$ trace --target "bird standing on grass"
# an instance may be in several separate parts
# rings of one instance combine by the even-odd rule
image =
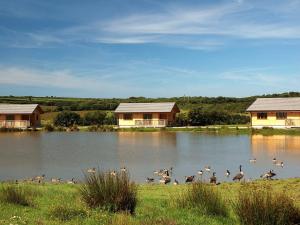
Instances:
[[[238,174],[237,174],[233,177],[233,181],[237,181],[236,180],[240,181],[244,176],[244,172],[242,170],[242,166],[241,164],[239,168],[240,170]]]

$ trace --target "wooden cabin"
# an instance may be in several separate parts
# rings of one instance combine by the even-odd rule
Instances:
[[[0,104],[0,128],[13,128],[22,129],[39,127],[41,124],[41,118],[40,114],[44,113],[43,112],[41,108],[38,104]]]
[[[251,115],[251,124],[253,128],[261,128],[265,127],[278,128],[293,128],[300,127],[300,97],[291,97],[287,98],[258,98],[247,110]]]
[[[115,111],[118,121],[118,126],[122,128],[141,127],[164,127],[169,126],[175,121],[176,117],[176,113],[181,112],[175,102],[166,102],[164,103],[121,103]]]

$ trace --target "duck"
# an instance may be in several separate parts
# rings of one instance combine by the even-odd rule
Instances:
[[[155,179],[153,178],[151,178],[147,177],[146,180],[147,183],[153,183]]]
[[[237,180],[240,181],[244,176],[244,174],[242,170],[242,165],[240,165],[239,168],[240,169],[239,173],[238,173],[233,177],[233,181]]]
[[[197,172],[198,174],[198,175],[202,176],[203,174],[203,170],[201,170]]]
[[[169,176],[166,176],[162,177],[159,181],[160,183],[167,184],[171,182],[171,178]]]
[[[177,179],[175,179],[173,185],[178,185],[179,183]]]
[[[86,170],[88,171],[86,172],[91,173],[96,173],[96,168],[90,168]]]
[[[210,172],[211,171],[211,167],[209,166],[205,166],[205,171]]]
[[[210,178],[210,183],[212,184],[216,184],[217,183],[217,179],[215,175],[216,175],[216,172],[213,172],[213,174]]]
[[[195,176],[193,175],[191,176],[185,176],[185,183],[192,183],[194,180]]]
[[[276,176],[276,172],[275,174],[273,170],[270,170],[270,171],[260,176],[261,178],[266,179],[272,179],[272,177]]]
[[[248,161],[251,163],[256,163],[256,158],[253,158]]]
[[[227,177],[231,176],[230,175],[230,172],[227,168],[225,175]]]

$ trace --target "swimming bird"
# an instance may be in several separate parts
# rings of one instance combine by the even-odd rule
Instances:
[[[272,161],[274,165],[277,161],[276,157],[275,156]]]
[[[169,176],[166,176],[162,177],[159,181],[160,183],[167,184],[171,182],[171,178]]]
[[[248,161],[251,163],[256,163],[256,158],[253,158]]]
[[[179,183],[177,179],[175,179],[173,185],[178,185]]]
[[[276,172],[275,174],[273,170],[270,170],[270,171],[260,176],[261,178],[266,179],[272,179],[272,177],[276,176]]]
[[[216,184],[217,180],[216,176],[214,175],[217,173],[213,172],[213,174],[210,178],[210,183],[215,184]]]
[[[201,170],[197,172],[198,174],[198,175],[202,176],[203,174],[203,170]]]
[[[86,172],[91,173],[96,173],[96,168],[90,168],[86,170],[88,171]]]
[[[241,164],[239,168],[240,168],[239,174],[238,172],[233,178],[233,181],[237,180],[240,181],[244,176],[244,172],[242,170],[242,166]]]
[[[195,176],[194,175],[192,176],[185,176],[185,181],[186,183],[190,183],[194,181]]]
[[[147,183],[153,183],[155,179],[153,178],[151,178],[147,177],[146,180]]]
[[[284,167],[284,163],[282,162],[277,161],[275,164],[277,166],[279,166],[283,168]]]
[[[210,172],[211,171],[211,167],[209,166],[205,166],[205,171]]]
[[[227,177],[231,176],[230,175],[230,172],[227,168],[225,175]]]

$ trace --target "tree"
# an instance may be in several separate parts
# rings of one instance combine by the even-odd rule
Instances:
[[[54,122],[54,124],[57,126],[69,127],[80,123],[80,115],[74,112],[66,111],[62,112],[61,112],[55,117]]]
[[[100,111],[96,111],[94,112],[90,112],[86,113],[83,119],[83,124],[86,125],[103,125],[106,117],[106,112]]]

